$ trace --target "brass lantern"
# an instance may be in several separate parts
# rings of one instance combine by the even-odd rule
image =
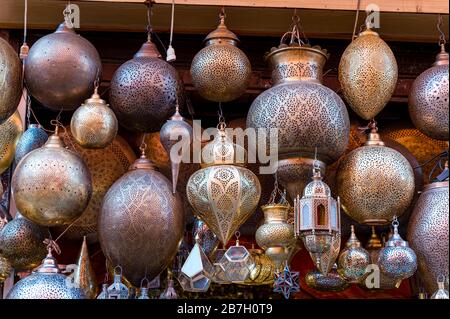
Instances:
[[[98,83],[96,86],[93,95],[82,104],[74,113],[71,118],[70,129],[73,137],[78,144],[86,148],[104,148],[113,142],[118,130],[118,121],[113,111],[108,106],[98,93]]]
[[[350,152],[342,161],[338,169],[337,178],[338,191],[344,211],[353,219],[362,224],[381,225],[389,223],[394,215],[401,216],[410,205],[414,195],[415,183],[413,170],[409,162],[400,152],[385,146],[378,133],[375,122],[371,122],[369,126],[371,131],[365,145]]]
[[[305,281],[308,286],[316,290],[321,291],[325,291],[338,292],[347,289],[349,285],[342,276],[338,273],[336,264],[334,264],[330,271],[325,274],[320,271],[315,269],[307,273],[305,277]]]
[[[203,220],[218,237],[222,243],[226,244],[233,234],[249,217],[255,210],[259,201],[261,190],[260,184],[256,175],[244,167],[246,160],[238,157],[245,157],[245,150],[232,142],[225,132],[225,127],[221,126],[214,140],[206,145],[202,150],[204,161],[200,170],[191,175],[186,187],[186,191],[189,202],[199,218]]]
[[[146,275],[151,280],[164,270],[176,254],[184,232],[184,216],[181,199],[178,195],[172,193],[172,186],[169,180],[159,172],[153,164],[144,156],[145,148],[141,148],[142,154],[131,166],[129,170],[110,187],[104,198],[98,222],[98,232],[100,244],[105,255],[112,265],[122,265],[124,277],[135,287],[139,287],[141,281]]]
[[[21,271],[30,270],[38,266],[46,254],[45,246],[43,244],[46,234],[46,229],[36,224],[22,216],[20,213],[16,213],[15,218],[6,224],[0,232],[0,255],[6,258],[14,269]]]
[[[436,60],[432,67],[420,74],[415,80],[411,88],[409,96],[409,111],[413,124],[423,133],[432,138],[440,140],[449,140],[449,125],[448,121],[449,115],[449,55],[445,50],[444,43],[441,46],[441,52],[437,55]]]
[[[22,67],[18,55],[7,41],[0,37],[0,104],[0,124],[4,123],[16,110],[20,100],[22,92]]]
[[[339,198],[336,200],[331,197],[331,189],[322,180],[320,169],[316,164],[314,168],[313,180],[305,188],[301,200],[298,194],[294,202],[294,207],[295,211],[294,216],[295,234],[302,238],[305,247],[311,254],[315,256],[317,268],[321,269],[320,260],[321,254],[326,253],[332,248],[333,239],[335,235],[340,233],[340,209]]]
[[[154,132],[159,131],[165,120],[174,113],[177,99],[182,107],[184,102],[183,95],[183,87],[178,74],[175,68],[165,61],[161,59],[161,55],[150,38],[142,46],[132,59],[121,65],[114,74],[111,80],[110,99],[111,107],[116,115],[119,122],[122,126],[133,131],[146,132]]]
[[[72,110],[78,107],[90,95],[94,88],[93,84],[96,78],[100,75],[102,68],[100,57],[94,46],[87,40],[81,36],[75,33],[74,29],[65,22],[62,22],[54,33],[45,36],[36,41],[30,49],[25,65],[25,78],[28,89],[31,95],[35,98],[43,105],[54,110]]]
[[[408,240],[411,247],[417,255],[418,261],[418,268],[420,276],[424,283],[426,289],[430,294],[435,291],[438,287],[436,279],[441,274],[448,278],[449,274],[449,205],[449,180],[439,182],[434,182],[426,186],[423,192],[420,196],[414,208],[408,227]],[[448,289],[448,280],[445,287]]]
[[[367,29],[359,34],[357,38],[351,42],[342,55],[339,65],[339,79],[345,99],[356,113],[361,117],[366,120],[372,119],[383,109],[390,99],[394,91],[397,82],[398,72],[397,62],[393,53],[387,44],[380,38],[379,34],[373,31],[367,25]]]
[[[323,85],[323,68],[329,56],[328,51],[317,46],[311,47],[298,37],[299,31],[298,23],[294,23],[293,30],[282,37],[280,45],[271,49],[265,58],[269,61],[272,67],[272,80],[274,85],[262,93],[253,101],[247,116],[247,128],[264,128],[268,134],[270,128],[278,130],[278,138],[279,160],[277,173],[280,177],[280,182],[288,191],[292,199],[304,189],[292,187],[296,183],[305,183],[309,179],[315,153],[317,148],[317,160],[321,162],[322,167],[335,161],[345,152],[349,139],[350,122],[346,107],[343,101],[334,91]],[[288,45],[282,42],[292,33],[291,40]]]
[[[26,217],[32,221],[43,226],[52,226],[69,224],[77,219],[83,212],[87,206],[91,197],[92,189],[91,175],[87,166],[77,153],[66,148],[58,133],[58,127],[56,127],[55,134],[51,135],[43,147],[34,150],[25,156],[16,167],[12,180],[12,192],[18,210]]]
[[[206,99],[217,102],[227,102],[235,99],[242,95],[248,86],[251,74],[251,66],[250,62],[246,56],[237,46],[238,40],[237,36],[226,27],[225,22],[225,15],[223,11],[220,15],[220,23],[216,30],[212,31],[205,39],[206,47],[199,51],[192,60],[191,69],[192,82],[200,95]]]
[[[22,121],[20,115],[18,111],[17,111],[0,125],[0,175],[9,168],[14,159],[16,146],[23,132],[23,128]]]

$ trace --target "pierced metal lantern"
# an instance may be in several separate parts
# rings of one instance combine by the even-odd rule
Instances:
[[[95,273],[92,267],[87,246],[86,237],[84,237],[79,255],[76,263],[77,267],[75,268],[74,273],[73,279],[75,284],[81,289],[82,289],[88,299],[94,299],[97,295],[98,291],[98,287],[96,278]]]
[[[0,257],[0,284],[2,284],[10,275],[12,267],[8,260],[5,258],[1,256]]]
[[[193,137],[193,130],[190,124],[186,122],[184,118],[180,115],[178,106],[177,104],[175,113],[162,127],[160,131],[160,141],[170,158],[172,177],[173,193],[176,193],[176,190],[179,172],[182,159],[186,156],[190,156],[189,147]],[[177,144],[177,149],[172,152],[172,148]]]
[[[16,110],[22,94],[22,65],[16,52],[7,41],[0,37],[0,116],[0,124],[4,123]]]
[[[427,290],[430,294],[437,289],[436,278],[442,274],[447,277],[449,276],[449,207],[449,180],[441,182],[435,182],[426,186],[423,192],[420,196],[415,206],[408,226],[407,237],[411,247],[416,253],[418,260],[418,267],[420,276],[424,283]],[[448,281],[446,286],[448,290]]]
[[[82,104],[74,113],[71,118],[70,129],[75,141],[84,148],[104,148],[113,142],[118,130],[118,122],[114,112],[110,109],[106,103],[98,94],[96,87],[93,95]]]
[[[417,258],[415,253],[409,246],[408,242],[403,240],[398,233],[398,222],[393,221],[394,233],[390,239],[386,243],[384,248],[380,251],[378,259],[378,264],[382,273],[391,278],[398,280],[402,280],[411,277],[417,269]],[[429,249],[433,249],[431,246]]]
[[[191,175],[186,187],[187,197],[197,216],[205,222],[208,226],[218,237],[222,243],[226,244],[233,234],[249,217],[255,210],[258,204],[261,192],[260,184],[256,175],[244,167],[245,163],[245,150],[233,143],[227,135],[223,126],[218,132],[214,140],[206,145],[203,149],[203,168]]]
[[[218,102],[227,102],[235,99],[242,95],[247,88],[251,75],[251,65],[246,55],[236,46],[239,40],[233,32],[229,31],[225,24],[225,15],[221,12],[220,19],[220,23],[216,30],[212,31],[205,39],[206,47],[197,53],[192,61],[190,72],[192,77],[192,81],[199,94],[207,100]]]
[[[301,237],[306,249],[315,256],[315,262],[320,270],[320,255],[329,251],[332,245],[334,235],[340,233],[340,212],[339,197],[337,201],[331,197],[331,189],[322,180],[320,169],[317,165],[314,168],[313,180],[305,188],[301,200],[298,194],[294,202],[294,226],[296,236]]]
[[[275,265],[271,258],[266,255],[263,250],[251,248],[249,251],[251,255],[254,262],[250,267],[250,273],[247,279],[241,284],[254,286],[257,285],[262,285],[273,284],[274,278],[274,274],[277,270]]]
[[[130,292],[127,286],[123,283],[122,282],[122,269],[119,265],[114,268],[114,279],[112,284],[106,289],[106,293],[101,296],[105,298],[98,298],[101,299],[128,299],[130,294]]]
[[[211,281],[211,279],[214,273],[214,268],[198,242],[197,241],[184,264],[178,277],[178,280],[184,291],[199,292],[206,292],[209,288]]]
[[[6,258],[10,263],[12,267],[18,271],[32,270],[39,265],[46,254],[46,250],[43,242],[46,237],[47,230],[43,227],[37,225],[24,217],[17,212],[15,218],[6,224],[0,232],[0,255]]]
[[[17,208],[25,217],[42,226],[52,226],[69,224],[78,218],[88,205],[92,192],[92,184],[90,172],[83,160],[73,151],[66,148],[56,129],[55,134],[51,136],[43,147],[34,150],[24,157],[15,170],[12,180],[12,191]]]
[[[159,131],[165,120],[174,113],[177,100],[182,107],[184,105],[183,86],[175,68],[162,59],[154,43],[149,39],[131,59],[120,66],[114,74],[111,81],[110,98],[111,107],[116,115],[119,122],[122,126],[133,131],[146,132],[154,132]]]
[[[339,79],[345,99],[353,110],[361,117],[366,120],[373,119],[386,105],[394,92],[398,76],[398,69],[395,57],[388,45],[381,38],[379,34],[368,28],[359,34],[357,38],[351,42],[342,55],[339,65]]]
[[[265,253],[274,263],[277,270],[282,266],[284,266],[289,256],[289,248],[295,244],[296,239],[294,235],[294,229],[293,225],[287,222],[290,206],[283,204],[274,204],[263,205],[261,208],[264,213],[264,223],[256,230],[255,238],[258,245],[265,250]]]
[[[362,224],[375,225],[382,225],[387,224],[392,220],[394,215],[401,216],[410,205],[414,195],[415,183],[414,172],[409,162],[400,152],[385,146],[378,133],[376,127],[373,126],[365,145],[350,152],[342,161],[338,169],[337,178],[338,191],[344,211],[353,219]]]
[[[17,111],[0,125],[0,174],[7,170],[13,161],[14,159],[16,146],[18,142],[23,131],[23,127],[22,122],[20,115],[18,111]]]
[[[25,78],[29,92],[35,98],[43,105],[54,110],[73,110],[78,107],[83,101],[89,97],[94,88],[93,83],[100,74],[102,69],[100,57],[94,46],[87,40],[81,36],[75,33],[74,29],[65,22],[62,22],[54,33],[45,36],[36,41],[30,49],[25,65]]]
[[[449,291],[445,289],[445,276],[441,275],[440,276],[437,280],[437,284],[438,288],[433,294],[430,298],[431,299],[449,299]]]
[[[23,157],[33,150],[38,148],[44,145],[48,139],[48,136],[40,124],[30,124],[27,129],[20,137],[17,143],[15,153],[15,163],[17,167],[17,165]]]
[[[184,231],[184,216],[181,200],[178,195],[172,194],[172,185],[145,156],[143,149],[141,157],[135,161],[127,173],[117,180],[110,188],[104,198],[98,222],[98,231],[99,239],[103,252],[112,265],[122,265],[124,277],[135,287],[139,287],[142,278],[146,277],[151,280],[164,270],[176,254]]]
[[[220,260],[220,265],[223,269],[226,277],[230,282],[236,283],[240,283],[245,281],[249,277],[251,270],[254,265],[254,261],[249,251],[243,246],[239,246],[239,240],[237,239],[235,245],[228,248],[228,249]]]
[[[307,273],[305,277],[305,281],[308,286],[316,290],[321,291],[339,292],[346,289],[350,286],[343,277],[341,277],[337,270],[337,266],[334,265],[331,270],[331,271],[325,274],[320,271],[315,269]]]
[[[351,229],[351,235],[349,239],[346,244],[346,248],[343,250],[339,256],[338,263],[338,270],[341,275],[350,283],[358,283],[363,280],[365,276],[367,267],[370,263],[370,255],[365,249],[361,247],[361,244],[355,234],[354,226],[352,224]]]
[[[369,252],[372,264],[378,265],[378,261],[380,252],[383,247],[383,244],[377,234],[376,235],[375,226],[372,226],[372,233],[370,238],[366,245],[365,249]],[[399,280],[386,276],[383,272],[379,271],[379,289],[392,289],[397,288],[401,285],[401,280]],[[363,287],[368,287],[364,283]],[[375,287],[369,289],[375,289]]]
[[[436,60],[432,67],[420,74],[414,81],[410,91],[408,103],[409,105],[409,111],[413,124],[423,133],[432,138],[440,140],[449,140],[449,125],[448,121],[449,115],[449,55],[445,50],[445,46],[441,45],[441,52],[437,55]]]
[[[329,56],[328,51],[317,46],[312,47],[304,43],[299,39],[293,39],[289,45],[283,43],[284,36],[279,46],[270,50],[266,57],[272,65],[272,76],[273,86],[259,95],[253,102],[247,116],[247,128],[264,128],[268,134],[270,128],[278,128],[278,143],[280,159],[289,158],[303,158],[314,159],[315,150],[317,147],[317,159],[326,164],[334,162],[343,154],[348,144],[350,123],[346,107],[341,98],[332,90],[322,84],[323,78],[323,68]],[[293,198],[298,194],[290,194]]]
[[[206,255],[206,256],[210,257],[215,254],[216,249],[219,245],[219,240],[215,234],[208,227],[201,219],[197,219],[194,223],[192,231],[193,231],[193,236],[196,241],[200,246],[203,251]]]
[[[81,289],[74,287],[70,284],[70,279],[61,273],[56,260],[52,255],[50,248],[48,254],[42,262],[41,266],[34,272],[32,274],[17,282],[9,292],[6,299],[85,299],[86,297],[84,293]]]

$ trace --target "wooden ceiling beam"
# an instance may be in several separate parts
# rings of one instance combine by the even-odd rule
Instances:
[[[302,0],[303,1],[295,0],[175,0],[176,4],[189,5],[216,6],[256,7],[277,8],[290,8],[307,9],[330,10],[356,10],[357,0]],[[448,0],[380,0],[375,1],[371,0],[361,0],[360,7],[363,11],[369,5],[375,3],[379,8],[381,12],[412,13],[436,13],[449,14],[449,4]],[[82,0],[92,2],[108,2],[131,3],[143,3],[145,0]],[[171,4],[173,0],[153,0],[158,4]]]

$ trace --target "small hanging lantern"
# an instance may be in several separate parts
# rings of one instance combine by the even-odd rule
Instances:
[[[86,240],[86,236],[84,236],[82,246],[79,255],[77,263],[77,267],[74,273],[74,281],[84,292],[89,299],[94,299],[98,292],[98,288],[94,270],[93,270],[89,256],[89,253]]]
[[[316,269],[309,272],[305,277],[305,281],[308,286],[316,290],[321,291],[325,291],[338,292],[347,289],[349,285],[342,276],[338,273],[336,264],[334,264],[329,272],[325,274],[320,271]]]
[[[396,217],[392,223],[394,229],[394,233],[390,239],[386,243],[385,247],[380,251],[378,259],[378,264],[382,273],[391,278],[399,280],[405,279],[411,277],[417,269],[417,258],[415,253],[409,246],[408,242],[402,239],[398,232],[398,226],[399,224]],[[430,249],[434,249],[431,246]]]
[[[175,114],[162,126],[160,133],[160,141],[169,156],[171,165],[172,175],[172,182],[173,192],[175,195],[176,190],[180,166],[183,158],[189,149],[193,134],[193,130],[192,128],[179,113],[179,107],[177,102]],[[172,154],[171,150],[174,145],[181,142],[182,144],[177,153]]]
[[[328,185],[323,182],[319,166],[315,164],[313,170],[313,180],[305,188],[301,200],[298,195],[294,202],[294,226],[296,236],[300,236],[303,240],[306,249],[316,257],[315,261],[320,269],[320,255],[329,251],[332,244],[334,235],[340,233],[340,205],[339,196],[337,200],[331,197],[331,191]]]
[[[254,263],[254,261],[249,251],[243,246],[239,246],[239,242],[240,232],[235,232],[236,240],[236,245],[229,247],[223,256],[220,261],[221,266],[223,269],[228,280],[234,283],[244,282],[248,278],[250,274],[251,268]]]
[[[351,235],[349,239],[346,244],[346,247],[341,253],[338,260],[338,270],[343,277],[350,283],[357,283],[361,281],[366,273],[366,269],[370,262],[370,255],[365,249],[361,247],[361,243],[358,239],[355,234],[355,229],[353,225],[351,227]]]
[[[176,291],[174,288],[174,280],[172,279],[172,275],[171,271],[168,270],[167,279],[167,285],[166,289],[162,292],[159,298],[160,299],[178,299],[178,296]]]
[[[117,134],[118,128],[118,121],[113,111],[109,107],[105,100],[102,99],[98,93],[99,79],[96,79],[94,86],[94,94],[82,104],[74,113],[71,119],[70,128],[72,135],[77,143],[82,147],[95,149],[104,148],[112,143]]]
[[[138,298],[136,299],[150,299],[148,295],[148,288],[149,282],[147,278],[143,278],[145,279],[142,279],[140,287],[140,294]],[[144,282],[146,282],[145,286],[144,283]]]
[[[186,261],[181,269],[178,279],[180,284],[185,291],[198,292],[206,292],[209,288],[214,269],[207,257],[200,246],[198,242],[196,242]]]
[[[449,290],[448,292],[445,288],[445,276],[441,275],[437,278],[438,290],[435,292],[433,294],[430,299],[449,299]]]
[[[116,266],[114,269],[114,282],[108,287],[106,291],[107,291],[106,299],[128,299],[129,295],[129,290],[126,285],[122,282],[122,270],[121,266]]]
[[[100,294],[98,295],[97,299],[108,299],[108,285],[107,283],[103,283],[102,286],[102,290]]]
[[[289,299],[291,294],[295,293],[300,291],[299,278],[299,272],[291,272],[287,263],[283,271],[275,274],[274,287],[273,291],[282,294],[286,298],[284,299]]]
[[[217,249],[215,253],[214,261],[213,265],[214,269],[214,274],[212,278],[212,281],[217,284],[229,284],[231,283],[226,274],[220,262],[224,255],[227,250],[223,248],[221,249]]]

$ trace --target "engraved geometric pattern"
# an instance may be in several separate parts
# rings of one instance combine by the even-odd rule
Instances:
[[[258,179],[250,170],[244,168],[231,165],[219,165],[205,168],[198,171],[191,176],[186,188],[188,199],[195,211],[198,217],[203,220],[214,233],[218,236],[222,243],[226,244],[233,234],[248,218],[254,211],[259,201],[261,189]]]

